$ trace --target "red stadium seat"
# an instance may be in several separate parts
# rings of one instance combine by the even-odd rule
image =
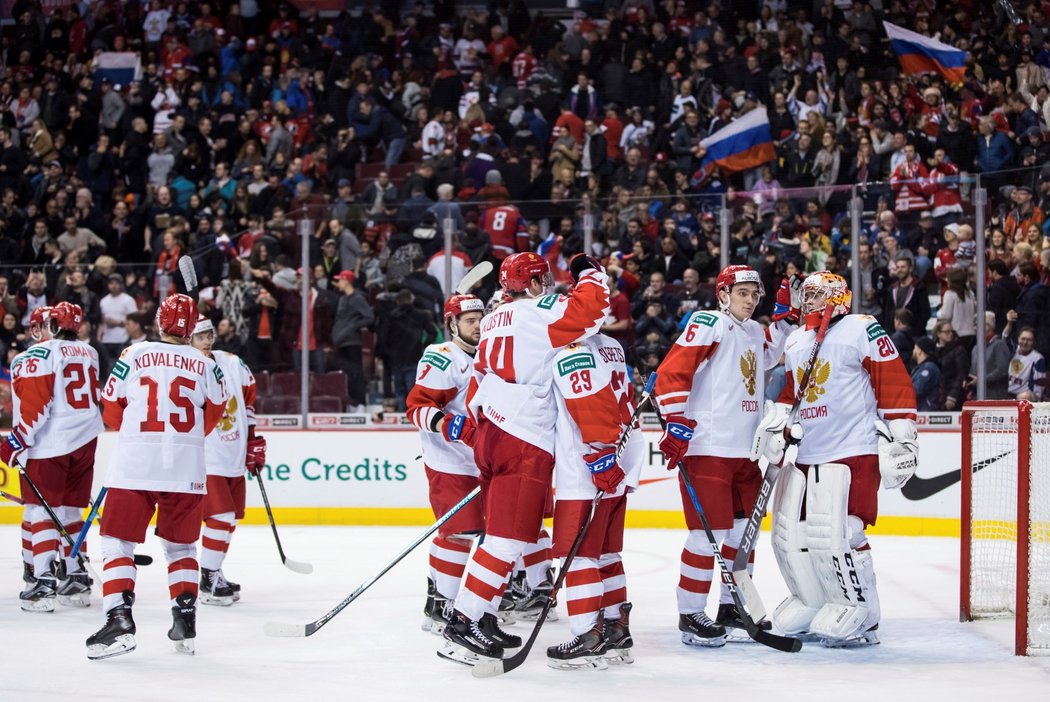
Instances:
[[[262,371],[253,374],[256,382],[256,393],[257,397],[263,397],[270,394],[270,373],[267,371]]]
[[[391,166],[390,171],[390,175],[392,179],[397,178],[406,178],[413,173],[419,164],[414,162],[402,162]]]
[[[290,414],[301,414],[299,396],[271,396],[260,398],[257,405],[257,413],[261,415]]]
[[[384,163],[382,161],[373,163],[361,163],[356,165],[356,179],[359,181],[363,180],[367,183],[379,176],[379,173],[386,170]]]
[[[333,371],[320,374],[311,374],[310,385],[310,393],[311,397],[330,397],[339,399],[345,402],[348,398],[347,380],[346,375],[343,371]]]
[[[300,391],[300,374],[292,372],[273,373],[270,378],[269,396],[293,396],[298,398]]]
[[[311,396],[309,403],[309,411],[320,413],[344,413],[346,406],[345,402],[342,398],[325,396],[319,397],[315,397]]]

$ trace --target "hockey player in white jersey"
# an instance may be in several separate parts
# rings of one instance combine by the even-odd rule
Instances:
[[[96,441],[103,428],[98,407],[99,388],[97,352],[87,344],[76,340],[84,316],[81,307],[63,301],[46,311],[44,324],[50,337],[21,354],[12,365],[13,387],[19,421],[0,445],[0,460],[9,465],[13,462],[24,462],[25,470],[67,530],[77,532],[82,525],[82,513],[90,501]],[[31,524],[35,584],[20,595],[22,610],[52,613],[56,600],[70,606],[88,606],[91,580],[76,559],[69,558],[69,548],[60,542],[58,529],[23,477],[21,488],[27,521]],[[60,547],[66,558],[62,568],[57,562]]]
[[[872,316],[849,313],[852,296],[843,277],[824,271],[810,275],[802,287],[805,325],[792,333],[785,346],[786,384],[776,405],[769,407],[756,436],[755,445],[771,461],[781,461],[785,445],[785,427],[826,306],[832,306],[832,318],[789,433],[799,441],[796,465],[785,464],[773,501],[773,549],[791,595],[774,612],[774,624],[787,634],[808,634],[833,647],[878,644],[879,601],[871,553],[864,527],[876,524],[878,483],[897,489],[914,474],[917,459],[915,394],[907,371],[888,334]]]
[[[255,416],[256,384],[254,376],[242,359],[232,353],[213,350],[215,331],[212,322],[202,315],[197,321],[191,341],[192,346],[214,362],[222,373],[228,396],[223,414],[217,426],[205,439],[205,456],[207,475],[207,492],[204,499],[202,514],[204,522],[201,541],[201,572],[199,599],[202,604],[228,606],[240,599],[240,585],[225,578],[222,568],[238,520],[243,519],[245,509],[246,471],[258,475],[258,469],[265,466],[266,443],[264,438],[255,434],[256,422]]]
[[[775,322],[766,330],[751,318],[764,293],[758,272],[745,265],[723,268],[717,280],[718,311],[695,312],[660,365],[655,390],[656,400],[667,424],[660,446],[669,469],[675,469],[681,460],[692,481],[725,560],[733,561],[762,481],[757,462],[749,458],[750,442],[760,421],[766,371],[779,363],[783,346],[792,328],[789,318],[797,319],[797,304],[792,313],[790,283],[785,280],[779,288]],[[677,596],[683,644],[716,648],[725,644],[727,626],[743,628],[726,587],[722,589],[720,606],[714,622],[705,611],[714,569],[714,553],[683,482],[679,482],[688,534],[682,554]]]
[[[222,418],[228,398],[221,368],[188,344],[198,317],[196,303],[187,295],[173,294],[163,301],[156,316],[161,341],[135,344],[124,350],[105,384],[102,398],[104,422],[118,434],[105,479],[108,488],[101,523],[103,570],[103,604],[108,622],[87,640],[88,659],[104,659],[134,650],[136,629],[132,614],[135,584],[134,544],[143,542],[150,520],[156,512],[156,531],[168,562],[168,585],[174,624],[167,634],[179,652],[193,654],[196,633],[195,620],[199,576],[196,543],[200,535],[202,503],[206,489],[205,439]]]
[[[630,663],[633,643],[627,622],[631,606],[626,600],[626,582],[621,557],[627,489],[637,487],[645,450],[642,436],[634,433],[619,462],[616,458],[617,445],[633,416],[632,389],[623,349],[617,341],[600,333],[564,348],[552,361],[558,405],[555,459],[555,485],[557,492],[554,520],[554,556],[566,556],[588,514],[597,489],[604,492],[582,542],[568,570],[565,581],[571,640],[548,648],[548,665],[555,669],[606,668],[608,663]]]
[[[570,296],[549,294],[553,282],[547,260],[532,252],[510,255],[502,262],[498,278],[511,299],[482,320],[480,340],[475,365],[477,377],[468,393],[468,409],[478,421],[474,445],[485,501],[486,538],[470,558],[465,581],[456,599],[452,619],[443,632],[447,642],[438,655],[472,665],[482,658],[501,658],[505,648],[520,647],[520,639],[499,631],[496,614],[509,574],[517,558],[539,530],[552,479],[555,426],[557,408],[553,387],[552,358],[562,347],[596,333],[609,312],[609,295],[600,263],[580,255],[570,263],[577,286]]]
[[[472,447],[475,424],[467,415],[466,402],[467,389],[473,376],[474,358],[480,338],[480,322],[484,313],[484,303],[474,295],[458,294],[449,298],[444,305],[444,324],[449,340],[426,348],[418,364],[415,384],[407,397],[407,416],[420,430],[424,466],[428,482],[430,501],[435,517],[441,517],[480,484]],[[484,506],[480,495],[443,525],[430,544],[428,592],[423,629],[442,633],[457,594],[475,537],[484,531]]]

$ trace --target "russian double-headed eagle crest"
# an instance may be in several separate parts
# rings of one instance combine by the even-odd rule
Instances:
[[[753,350],[749,350],[739,358],[740,368],[745,386],[749,395],[753,396],[756,394],[757,374],[757,356]]]
[[[821,396],[825,394],[824,384],[829,380],[831,372],[831,367],[829,361],[817,358],[814,362],[813,368],[809,383],[805,390],[805,394],[804,398],[807,402],[812,403],[816,402]],[[803,381],[805,370],[802,366],[796,369],[796,382],[800,386]]]

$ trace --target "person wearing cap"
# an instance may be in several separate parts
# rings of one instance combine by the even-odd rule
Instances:
[[[912,353],[915,366],[911,373],[911,379],[919,411],[935,411],[941,409],[940,402],[940,381],[941,373],[937,357],[937,350],[935,341],[928,336],[921,336],[916,340]]]
[[[1015,240],[1019,235],[1024,236],[1032,225],[1042,227],[1046,214],[1033,202],[1034,190],[1025,184],[1014,189],[1010,197],[1014,204],[1004,220],[1003,231],[1011,240]]]
[[[373,323],[374,315],[364,294],[358,291],[356,285],[357,277],[352,270],[343,270],[334,277],[333,281],[340,295],[335,307],[332,335],[333,344],[338,354],[337,365],[346,375],[349,400],[355,411],[362,411],[367,401],[363,366],[361,330]]]

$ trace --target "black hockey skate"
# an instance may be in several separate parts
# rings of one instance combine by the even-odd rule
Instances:
[[[48,575],[37,578],[33,584],[19,595],[21,609],[28,612],[53,612],[55,608],[57,581],[53,575]]]
[[[500,624],[497,616],[490,613],[483,615],[480,623],[480,627],[483,633],[505,649],[513,649],[520,648],[522,644],[522,640],[519,636],[507,633],[500,628]]]
[[[424,619],[421,625],[422,631],[432,631],[433,623],[433,619],[435,608],[435,597],[437,593],[435,584],[432,578],[427,578],[427,595],[423,612],[424,614]]]
[[[620,609],[620,619],[606,620],[603,634],[605,641],[606,650],[604,656],[605,660],[610,664],[616,665],[634,663],[631,651],[633,647],[633,639],[629,630],[629,614],[632,607],[632,603],[623,603]]]
[[[509,582],[504,591],[498,610],[497,616],[501,625],[513,625],[516,620],[515,611],[518,603],[527,597],[529,592],[524,571],[516,571],[511,577]]]
[[[168,634],[168,638],[174,642],[176,651],[193,656],[195,648],[194,640],[196,635],[195,626],[196,599],[192,594],[185,592],[176,597],[176,606],[172,607],[173,625]]]
[[[241,584],[227,580],[221,568],[218,571],[218,581],[219,585],[224,585],[229,587],[233,593],[233,598],[236,603],[240,599]]]
[[[87,650],[87,657],[91,660],[99,660],[125,654],[137,648],[134,636],[136,632],[136,627],[132,617],[132,608],[135,598],[134,594],[130,591],[123,591],[123,603],[107,612],[107,622],[101,629],[86,640]]]
[[[27,592],[32,589],[36,582],[36,581],[32,564],[27,563],[23,563],[24,566],[23,571],[23,578],[24,586],[21,594]]]
[[[80,571],[74,573],[70,573],[66,579],[62,581],[57,591],[58,602],[64,606],[81,607],[90,607],[90,600],[92,580],[86,572]]]
[[[726,642],[726,628],[720,624],[714,622],[703,612],[688,614],[680,614],[678,629],[682,632],[681,638],[683,643],[690,646],[707,647],[723,647]]]
[[[608,663],[604,657],[607,649],[603,634],[604,623],[599,615],[599,621],[593,629],[564,643],[549,647],[547,653],[549,667],[560,670],[578,670],[585,669],[604,670],[608,668]]]
[[[540,615],[548,599],[553,600],[547,614],[546,621],[555,621],[559,618],[556,610],[557,602],[556,597],[551,596],[553,589],[554,575],[553,568],[548,568],[545,580],[532,590],[516,604],[514,611],[515,618],[520,620],[535,621]]]
[[[737,643],[754,641],[747,634],[737,606],[733,603],[722,603],[719,607],[715,622],[725,628],[727,632],[727,641]],[[759,630],[768,631],[772,630],[772,624],[767,618],[755,623]]]
[[[436,593],[434,600],[433,609],[431,614],[429,631],[433,634],[440,636],[443,635],[444,629],[449,623],[454,611],[454,600],[450,600]]]
[[[472,666],[485,659],[502,659],[504,648],[487,636],[482,629],[481,622],[470,620],[466,615],[454,610],[451,618],[443,633],[445,641],[443,647],[437,651],[438,656]]]
[[[229,584],[221,581],[220,576],[220,571],[204,569],[202,568],[199,588],[200,596],[200,602],[203,604],[221,606],[231,606],[235,600],[235,594]]]

